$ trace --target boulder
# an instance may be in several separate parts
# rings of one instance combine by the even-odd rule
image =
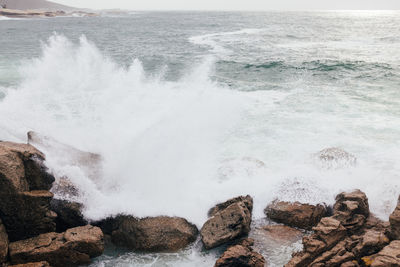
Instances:
[[[6,262],[8,254],[8,244],[9,246],[8,236],[5,228],[0,219],[0,265],[5,262]]]
[[[265,261],[264,257],[260,254],[254,251],[251,247],[253,245],[254,241],[250,239],[245,240],[245,241],[233,246],[229,247],[223,254],[215,263],[214,267],[236,267],[234,266],[241,267],[265,267]]]
[[[102,224],[108,233],[111,229],[111,235],[112,241],[115,245],[129,248],[136,251],[151,252],[174,252],[186,247],[197,239],[198,233],[197,227],[186,220],[182,218],[161,216],[157,217],[150,217],[139,219],[129,216],[119,216],[116,219],[107,221]]]
[[[98,256],[102,254],[104,250],[103,234],[100,228],[89,225],[87,226],[72,228],[63,233],[57,233],[53,232],[44,234],[28,239],[10,243],[9,248],[9,253],[12,264],[20,264],[30,262],[34,262],[47,261],[52,267],[73,266],[90,263],[90,258]]]
[[[43,162],[45,158],[43,154],[31,145],[13,143],[9,142],[0,142],[0,210],[1,218],[7,230],[10,241],[23,239],[43,233],[50,232],[55,230],[55,221],[56,214],[50,210],[50,200],[54,197],[52,193],[48,192],[54,180],[53,176],[49,174]]]
[[[391,238],[396,239],[400,239],[400,199],[399,197],[398,203],[396,207],[392,213],[389,218],[390,228],[390,234]]]
[[[225,209],[232,204],[239,202],[243,202],[249,211],[252,212],[253,208],[253,200],[251,196],[247,195],[248,196],[241,196],[230,199],[222,203],[217,204],[217,205],[209,210],[208,215],[210,217],[214,216],[217,213]]]
[[[26,263],[24,264],[10,265],[7,267],[51,267],[48,262],[44,261],[40,261],[42,262]]]
[[[327,209],[325,205],[318,204],[318,205],[303,204],[298,202],[291,202],[275,201],[268,205],[264,211],[265,213],[270,219],[283,224],[304,229],[311,230],[312,227],[317,225],[321,218],[327,215]]]
[[[342,168],[350,166],[355,166],[357,162],[357,158],[353,155],[346,151],[340,148],[336,147],[330,147],[332,148],[327,148],[320,151],[313,156],[318,160],[317,162],[320,167],[328,169],[337,168]]]
[[[239,197],[229,205],[224,203],[219,205],[210,213],[213,216],[207,220],[203,226],[200,232],[202,240],[206,249],[211,249],[229,241],[231,241],[248,234],[250,230],[252,211],[248,207],[252,207],[252,199],[247,197]],[[231,203],[231,200],[227,201]]]
[[[57,232],[63,232],[70,228],[87,225],[89,223],[85,219],[82,213],[82,204],[77,202],[71,202],[67,200],[55,199],[51,199],[51,209],[57,214],[56,223]]]
[[[371,256],[367,256],[362,258],[362,261],[364,266],[378,267],[391,267],[400,266],[400,240],[395,240],[385,247],[378,253]]]

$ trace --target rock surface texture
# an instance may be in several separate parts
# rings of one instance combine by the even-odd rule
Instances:
[[[362,192],[358,190],[348,193],[342,193],[337,196],[335,204],[333,208],[333,216],[322,218],[318,225],[313,228],[314,233],[303,238],[303,251],[295,253],[290,262],[285,265],[287,267],[293,267],[308,266],[312,267],[333,266],[349,267],[356,266],[371,266],[364,263],[368,260],[371,260],[370,256],[375,254],[391,242],[387,236],[388,230],[388,225],[370,214],[367,196]],[[400,265],[375,265],[378,266],[400,266]]]
[[[157,217],[149,217],[140,219],[130,216],[119,216],[115,218],[109,218],[98,224],[103,230],[106,233],[111,235],[112,241],[115,245],[129,248],[136,251],[151,252],[174,252],[186,247],[197,239],[198,233],[197,227],[186,220],[182,218],[161,216]]]
[[[8,253],[8,244],[9,246],[8,236],[5,228],[0,219],[0,265],[5,262],[6,262]]]
[[[25,239],[39,234],[54,231],[56,226],[55,222],[56,214],[50,210],[50,204],[53,194],[48,191],[51,187],[54,181],[54,177],[48,173],[46,168],[43,163],[45,158],[42,153],[30,145],[7,142],[0,142],[0,215],[4,225],[6,227],[10,241]]]
[[[298,202],[291,202],[275,201],[267,206],[264,212],[270,219],[283,224],[304,229],[310,230],[313,226],[317,225],[321,218],[327,215],[327,209],[325,205],[318,204],[318,205],[303,204]]]
[[[10,265],[7,267],[51,267],[48,262],[44,261],[40,261],[42,262],[26,263],[24,264]]]
[[[253,199],[249,196],[244,197],[239,197],[231,199],[223,203],[216,205],[209,213],[211,216],[208,221],[204,224],[200,232],[203,243],[206,249],[210,249],[243,236],[249,233],[252,216]]]
[[[75,228],[70,229],[63,233],[57,233],[53,232],[44,234],[28,239],[14,242],[9,244],[9,253],[12,264],[21,264],[29,262],[34,262],[47,261],[52,267],[65,266],[78,266],[78,265],[90,263],[90,258],[98,256],[102,254],[104,250],[104,239],[103,234],[100,228],[89,225]]]
[[[57,215],[56,222],[57,228],[57,232],[63,232],[70,228],[87,225],[89,223],[85,220],[81,211],[82,207],[82,204],[76,202],[72,202],[65,200],[56,199],[52,199],[50,205],[51,203],[51,208]]]
[[[254,251],[251,246],[253,245],[254,241],[247,238],[241,242],[228,248],[216,262],[214,267],[265,267],[265,260],[262,255]]]

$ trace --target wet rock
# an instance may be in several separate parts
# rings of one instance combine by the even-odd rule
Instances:
[[[44,159],[44,155],[34,147],[30,145],[7,142],[0,142],[0,211],[2,220],[7,230],[10,241],[18,240],[55,230],[55,221],[56,214],[50,210],[50,201],[53,196],[49,191],[54,180],[53,176],[47,173],[47,170],[43,163]]]
[[[327,148],[320,151],[313,156],[317,159],[318,159],[318,164],[323,168],[331,169],[332,168],[342,168],[350,166],[355,166],[357,162],[357,158],[353,155],[342,149],[337,147],[330,147],[332,148]]]
[[[385,247],[378,253],[371,256],[367,256],[362,258],[363,265],[367,266],[376,267],[391,267],[400,266],[400,242],[399,240],[395,240]]]
[[[26,263],[24,264],[10,265],[7,267],[51,267],[48,262],[44,261],[40,261],[42,262]]]
[[[225,209],[232,204],[240,202],[243,202],[249,211],[252,212],[253,208],[253,200],[251,196],[247,195],[248,196],[241,196],[230,199],[225,202],[218,204],[214,207],[209,210],[208,215],[210,217],[214,216],[217,213]]]
[[[341,264],[340,267],[359,267],[359,265],[357,261],[355,260],[351,261],[349,261]]]
[[[332,217],[324,217],[317,226],[313,228],[314,232],[311,236],[305,236],[303,239],[303,244],[304,248],[302,252],[295,253],[290,261],[284,266],[289,267],[298,267],[307,266],[312,263],[315,259],[323,253],[335,247],[337,243],[345,238],[347,233],[346,228],[344,228],[340,221]],[[323,258],[319,258],[315,264],[320,263],[324,260],[328,260],[334,256],[328,253]],[[348,258],[344,258],[343,261],[347,259]]]
[[[355,256],[352,252],[348,251],[348,243],[352,243],[350,239],[346,239],[338,243],[331,249],[325,252],[320,256],[315,259],[310,265],[311,266],[324,266],[328,267],[339,266],[343,263],[353,260],[354,260]]]
[[[389,244],[389,239],[385,234],[384,232],[375,230],[376,229],[370,229],[363,233],[357,245],[353,250],[355,254],[359,257],[376,253],[379,251],[388,244]]]
[[[271,219],[277,222],[285,224],[294,227],[310,230],[313,226],[317,225],[321,218],[327,215],[327,210],[326,206],[320,204],[316,205],[303,204],[298,202],[291,202],[275,201],[267,206],[264,212]]]
[[[262,232],[259,234],[262,234],[265,238],[278,244],[284,245],[286,244],[287,245],[295,242],[301,239],[303,234],[301,231],[294,228],[283,225],[269,225],[262,227]]]
[[[234,202],[228,206],[224,205],[220,206],[222,208],[216,208],[217,212],[212,212],[213,216],[204,224],[200,232],[202,240],[206,249],[214,248],[222,244],[233,240],[243,236],[249,233],[251,221],[252,211],[248,209],[249,205],[247,201],[242,201]],[[250,200],[252,208],[252,199],[244,198]],[[223,206],[227,206],[226,207],[222,209]]]
[[[109,232],[111,229],[112,241],[115,245],[126,247],[136,251],[153,252],[174,252],[186,247],[191,243],[195,241],[198,235],[198,228],[183,218],[162,216],[139,219],[129,216],[120,216],[113,220],[108,219],[108,222],[104,222],[103,225]]]
[[[104,248],[103,234],[100,228],[89,225],[75,228],[70,229],[63,233],[57,233],[53,232],[44,234],[28,239],[10,243],[9,248],[9,253],[12,264],[20,264],[30,262],[34,262],[47,261],[52,267],[73,266],[90,263],[90,258],[102,255]]]
[[[8,236],[5,228],[0,219],[0,265],[5,262],[6,262],[8,253],[8,244],[9,246]]]
[[[389,218],[390,226],[390,234],[391,238],[396,239],[400,239],[400,197],[397,205],[395,209],[392,213]]]
[[[63,232],[70,228],[87,225],[89,223],[85,219],[81,211],[83,204],[76,202],[71,202],[67,200],[53,199],[51,201],[51,209],[57,213],[56,224],[57,228],[57,232]]]
[[[348,193],[344,192],[338,195],[337,195],[335,204],[333,208],[334,217],[339,220],[340,220],[342,224],[348,231],[353,233],[360,229],[364,224],[369,216],[369,208],[368,199],[364,192],[363,194],[360,190],[356,190]]]
[[[245,241],[233,246],[229,247],[217,261],[214,267],[236,267],[234,266],[241,267],[265,267],[265,260],[262,255],[254,251],[251,247],[253,245],[254,241],[250,239],[245,240]]]

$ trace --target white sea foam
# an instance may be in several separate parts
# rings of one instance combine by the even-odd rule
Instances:
[[[400,185],[398,160],[400,151],[390,140],[397,136],[390,129],[385,135],[388,141],[377,136],[381,124],[377,123],[374,129],[370,129],[371,119],[377,122],[386,121],[384,127],[395,128],[399,121],[377,114],[373,117],[360,113],[351,119],[343,113],[326,113],[328,103],[321,103],[313,98],[313,92],[303,88],[282,92],[273,91],[239,92],[230,90],[210,80],[215,58],[207,56],[202,63],[190,70],[177,82],[165,81],[161,74],[145,73],[140,60],[134,60],[129,67],[123,68],[101,53],[96,46],[82,37],[78,45],[59,35],[53,35],[43,47],[43,55],[26,63],[21,69],[23,80],[17,89],[9,88],[2,91],[7,95],[0,103],[0,140],[26,141],[26,131],[33,130],[83,150],[99,153],[104,157],[104,174],[92,180],[77,166],[60,163],[58,151],[46,151],[48,165],[57,177],[68,176],[83,193],[80,200],[85,204],[85,215],[92,220],[123,212],[138,216],[173,215],[185,217],[200,226],[206,219],[207,210],[217,202],[242,194],[251,194],[255,200],[254,218],[263,217],[263,208],[274,198],[315,203],[324,201],[330,204],[337,192],[359,188],[367,193],[372,211],[386,219],[395,204]],[[318,151],[331,146],[341,146],[357,157],[357,165],[350,168],[322,169],[309,157]],[[347,102],[352,112],[359,112],[355,103]],[[309,108],[309,113],[296,112]],[[344,97],[340,102],[353,101]]]

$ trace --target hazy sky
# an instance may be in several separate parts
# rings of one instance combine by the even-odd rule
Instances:
[[[400,9],[400,0],[52,0],[55,2],[78,7],[99,8],[120,8],[138,10],[268,10],[287,9],[291,10],[326,9]]]

